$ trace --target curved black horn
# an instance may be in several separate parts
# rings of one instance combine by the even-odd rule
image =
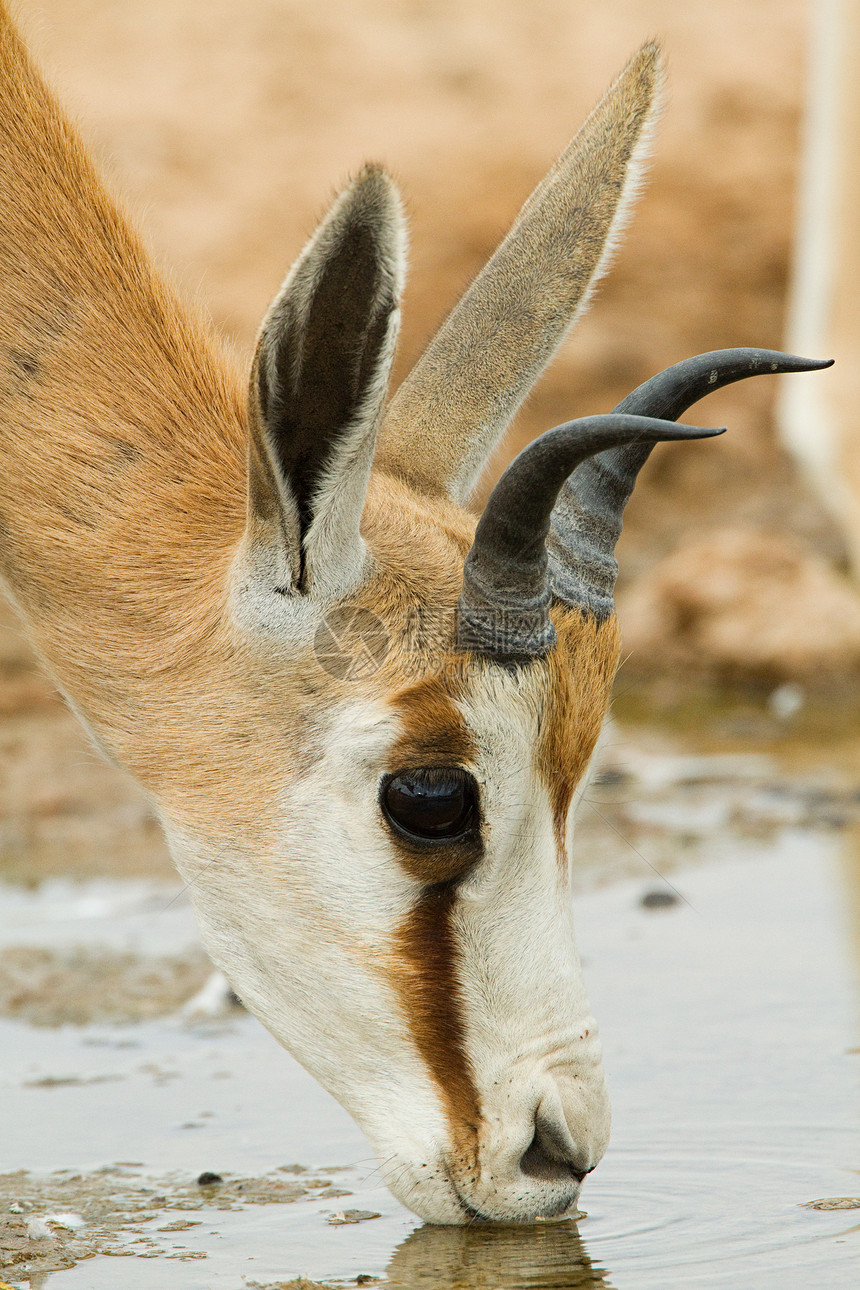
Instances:
[[[552,429],[527,446],[508,467],[493,490],[476,529],[475,539],[465,561],[463,587],[458,604],[457,647],[509,659],[527,658],[547,652],[555,642],[555,631],[548,613],[552,593],[547,576],[548,558],[546,545],[553,508],[569,473],[594,454],[638,443],[650,447],[657,441],[711,437],[724,431],[677,424],[671,421],[615,412],[573,421]]]
[[[613,595],[617,572],[614,549],[621,530],[623,512],[639,472],[651,452],[653,441],[642,441],[610,449],[590,458],[565,482],[553,513],[548,543],[550,584],[555,595],[567,604],[578,604],[601,620],[614,612]],[[743,348],[710,352],[679,362],[639,386],[618,405],[614,412],[658,417],[673,420],[699,399],[725,385],[754,375],[811,371],[829,367],[833,360],[816,361],[767,350]]]

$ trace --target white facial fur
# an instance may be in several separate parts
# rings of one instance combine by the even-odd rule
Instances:
[[[426,1221],[463,1223],[476,1213],[503,1221],[523,1221],[569,1209],[578,1194],[578,1181],[564,1165],[551,1177],[525,1174],[519,1164],[533,1139],[538,1106],[581,1174],[598,1163],[608,1140],[609,1113],[596,1030],[587,1002],[574,940],[567,865],[559,863],[548,795],[534,766],[539,714],[532,699],[504,670],[491,667],[475,678],[463,711],[479,752],[473,771],[480,787],[485,855],[460,885],[452,919],[457,949],[456,975],[466,1052],[481,1111],[477,1135],[453,1124],[443,1092],[419,1051],[397,977],[411,969],[394,953],[396,935],[422,895],[422,883],[406,872],[378,803],[379,783],[401,722],[382,700],[361,699],[343,707],[331,722],[323,754],[308,772],[282,785],[280,831],[266,855],[253,854],[239,843],[215,846],[165,822],[174,857],[188,884],[208,950],[245,1002],[281,1042],[355,1117],[384,1163],[383,1173],[394,1194]]]
[[[574,934],[569,865],[573,826],[572,812],[568,820],[565,855],[558,855],[549,796],[535,763],[541,713],[516,675],[495,666],[481,673],[464,710],[486,758],[482,789],[485,814],[486,856],[461,886],[456,912],[467,1045],[479,1092],[484,1125],[481,1137],[480,1176],[470,1203],[486,1217],[504,1220],[551,1212],[562,1203],[566,1188],[560,1180],[537,1180],[522,1174],[519,1162],[534,1137],[536,1108],[568,1134],[567,1151],[583,1174],[598,1164],[608,1144],[610,1115],[597,1029],[586,995]]]

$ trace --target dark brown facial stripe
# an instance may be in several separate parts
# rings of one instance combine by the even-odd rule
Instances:
[[[404,967],[396,982],[416,1045],[442,1094],[452,1132],[454,1149],[461,1164],[467,1166],[473,1164],[481,1113],[478,1094],[466,1049],[461,997],[457,973],[458,952],[452,922],[452,915],[457,896],[456,883],[445,883],[428,889],[396,933],[395,948]]]
[[[565,839],[567,822],[573,794],[591,759],[608,705],[619,653],[619,638],[616,619],[612,617],[601,622],[577,609],[560,609],[552,615],[558,635],[557,647],[547,656],[548,692],[541,727],[537,765],[551,800],[555,836],[560,862],[566,864]]]
[[[474,838],[449,846],[413,847],[398,838],[395,842],[405,869],[428,886],[408,917],[404,920],[395,937],[396,970],[394,979],[415,1043],[442,1095],[452,1130],[454,1148],[465,1164],[473,1162],[480,1111],[478,1095],[466,1050],[461,995],[457,974],[458,952],[452,920],[457,890],[457,878],[480,857],[480,831]],[[389,773],[426,766],[475,764],[476,749],[471,734],[457,705],[440,680],[429,678],[396,695],[393,705],[401,719],[401,733],[389,755]]]

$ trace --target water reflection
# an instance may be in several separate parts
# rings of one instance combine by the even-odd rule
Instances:
[[[537,1224],[527,1228],[477,1224],[466,1227],[444,1227],[424,1226],[416,1230],[396,1249],[386,1271],[386,1290],[612,1290],[603,1270],[592,1263],[586,1252],[574,1222]]]

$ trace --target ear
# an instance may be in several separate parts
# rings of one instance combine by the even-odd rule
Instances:
[[[538,188],[527,201],[505,240],[456,306],[396,394],[387,413],[379,448],[379,464],[425,491],[445,491],[460,504],[467,498],[488,458],[520,404],[587,303],[592,288],[604,270],[635,195],[659,105],[662,65],[659,47],[649,42],[633,57]]]
[[[359,527],[396,341],[405,257],[405,232],[397,190],[379,167],[369,166],[341,193],[293,267],[262,324],[250,381],[249,552],[255,572],[283,595],[311,594],[329,598],[342,595],[362,579],[366,558]]]

